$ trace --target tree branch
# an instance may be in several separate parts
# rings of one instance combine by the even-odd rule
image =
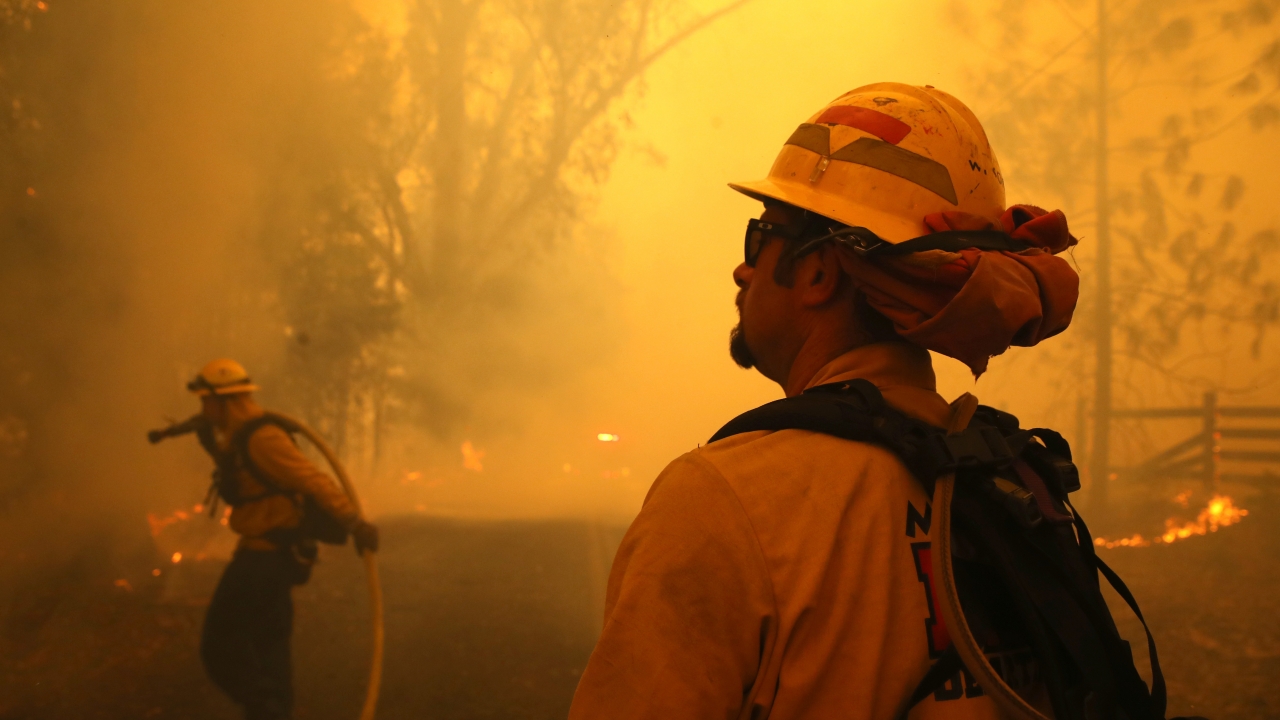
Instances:
[[[639,49],[644,39],[637,37],[637,44],[633,46],[632,60],[620,76],[601,92],[594,101],[565,132],[559,134],[559,139],[549,153],[542,172],[524,196],[488,235],[485,240],[490,240],[496,228],[509,227],[524,217],[538,204],[550,194],[573,145],[585,128],[609,107],[643,71],[679,44],[717,20],[747,4],[753,0],[736,0],[698,19],[669,38],[647,55],[643,55]]]

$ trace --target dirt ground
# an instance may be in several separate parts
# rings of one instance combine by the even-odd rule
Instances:
[[[582,522],[479,523],[408,517],[386,521],[380,562],[386,597],[386,666],[379,718],[563,718],[598,631],[606,574],[623,529]],[[236,709],[205,680],[196,653],[200,621],[221,567],[217,562],[185,562],[151,578],[152,557],[137,560],[128,588],[116,586],[118,572],[98,572],[90,560],[53,576],[0,611],[0,720],[139,718],[236,719]],[[1163,547],[1104,550],[1104,556],[1130,583],[1156,633],[1172,697],[1170,715],[1196,713],[1218,720],[1280,717],[1280,626],[1275,610],[1280,534],[1273,526],[1279,504],[1255,506],[1246,521],[1215,534]],[[298,720],[346,719],[358,716],[368,660],[368,611],[361,566],[349,549],[330,549],[311,582],[296,592],[295,670]],[[1145,661],[1140,625],[1118,610],[1123,631],[1134,641],[1135,654]]]
[[[1280,588],[1280,500],[1265,495],[1246,502],[1250,515],[1238,524],[1207,535],[1163,546],[1099,550],[1101,557],[1120,574],[1134,594],[1156,638],[1160,661],[1169,687],[1169,715],[1200,715],[1216,720],[1280,718],[1280,616],[1277,611]],[[1146,678],[1146,641],[1140,625],[1117,596],[1108,597],[1122,632],[1130,642]]]

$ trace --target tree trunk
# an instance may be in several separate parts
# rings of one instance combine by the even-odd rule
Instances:
[[[1109,64],[1107,0],[1098,0],[1097,11],[1097,135],[1096,164],[1097,260],[1095,271],[1096,312],[1094,426],[1094,437],[1090,455],[1091,501],[1099,509],[1106,507],[1110,477],[1109,456],[1112,398],[1112,308],[1109,185],[1108,76]]]
[[[430,272],[437,288],[458,278],[461,239],[460,214],[464,176],[463,165],[466,130],[465,84],[467,39],[470,22],[470,9],[463,0],[439,0],[440,13],[437,38],[436,117],[432,174],[434,188],[432,225],[433,229],[432,265]]]

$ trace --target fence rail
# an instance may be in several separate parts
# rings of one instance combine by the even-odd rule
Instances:
[[[1222,419],[1280,419],[1280,407],[1221,407],[1215,392],[1205,393],[1203,405],[1198,407],[1120,409],[1112,412],[1112,418],[1151,420],[1184,419],[1201,419],[1202,428],[1190,436],[1173,444],[1134,466],[1116,469],[1116,474],[1145,480],[1166,479],[1200,479],[1209,489],[1216,489],[1222,481],[1274,484],[1280,477],[1280,427],[1246,426],[1222,427]],[[1222,472],[1222,462],[1268,465],[1256,473]],[[1223,448],[1224,440],[1273,441],[1272,447]]]

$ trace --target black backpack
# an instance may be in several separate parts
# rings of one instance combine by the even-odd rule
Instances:
[[[820,386],[742,414],[720,429],[709,442],[749,431],[801,429],[877,445],[894,453],[934,499],[928,510],[937,526],[932,553],[940,603],[951,641],[919,683],[902,715],[965,670],[1010,718],[1045,718],[1017,693],[987,657],[986,647],[1029,647],[1056,720],[1165,720],[1166,690],[1151,632],[1147,636],[1153,681],[1150,690],[1137,672],[1128,643],[1121,638],[1100,590],[1099,571],[1141,620],[1137,603],[1124,583],[1094,552],[1093,538],[1067,496],[1081,486],[1068,443],[1056,431],[1020,428],[1015,416],[981,405],[965,430],[951,434],[888,407],[876,386],[863,379]]]
[[[294,493],[281,488],[272,478],[254,463],[249,451],[249,442],[255,432],[266,425],[275,425],[285,431],[296,444],[296,440],[289,428],[269,416],[261,416],[248,421],[233,435],[227,451],[220,450],[210,431],[206,433],[203,428],[197,431],[201,444],[214,459],[216,467],[210,492],[210,499],[215,495],[232,507],[273,495],[301,496],[302,518],[298,527],[273,532],[272,539],[288,546],[299,540],[317,540],[328,544],[343,545],[347,541],[348,531],[340,522],[321,507],[310,494]],[[240,493],[238,478],[240,470],[248,471],[266,490],[249,498]],[[211,516],[213,512],[214,503],[209,503]]]

